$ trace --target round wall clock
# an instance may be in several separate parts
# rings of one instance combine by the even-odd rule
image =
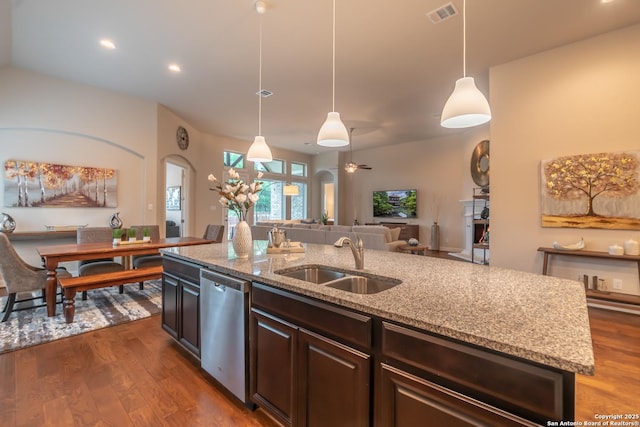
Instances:
[[[188,148],[189,144],[189,136],[187,131],[184,127],[180,126],[177,130],[176,135],[177,144],[181,150],[185,150]]]
[[[473,151],[471,158],[471,175],[474,182],[479,186],[483,188],[488,188],[489,184],[490,168],[489,155],[490,157],[489,140],[484,140],[477,144]]]

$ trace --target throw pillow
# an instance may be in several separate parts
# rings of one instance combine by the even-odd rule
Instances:
[[[395,241],[399,240],[399,236],[401,231],[401,227],[391,228],[391,241]]]

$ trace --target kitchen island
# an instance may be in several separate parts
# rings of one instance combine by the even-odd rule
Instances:
[[[285,342],[294,347],[299,340],[314,348],[313,339],[328,339],[365,362],[357,369],[366,371],[366,388],[358,391],[371,403],[361,411],[358,425],[382,425],[402,425],[398,412],[405,402],[416,415],[433,415],[444,406],[482,418],[487,411],[498,415],[502,421],[489,420],[488,424],[525,425],[572,419],[575,394],[575,373],[593,374],[594,363],[584,287],[578,282],[493,267],[427,257],[414,257],[396,253],[365,250],[364,270],[355,272],[353,256],[348,248],[308,244],[304,253],[268,255],[266,241],[254,241],[254,254],[247,259],[236,259],[229,243],[162,250],[169,260],[206,268],[252,282],[251,363],[252,400],[261,406],[273,404],[273,415],[285,424],[298,425],[308,421],[310,408],[299,412],[297,406],[309,406],[309,396],[296,390],[303,388],[309,392],[309,382],[299,382],[297,377],[310,370],[309,359],[289,371],[293,385],[288,408],[261,395],[255,382],[262,378],[260,351],[267,342],[263,331],[276,331],[275,320],[290,328]],[[398,279],[403,283],[375,294],[358,294],[276,274],[302,265],[323,265],[352,274],[361,273]],[[344,330],[332,329],[323,323],[332,318],[342,319]],[[363,336],[352,340],[344,333],[352,329]],[[303,356],[289,355],[291,363],[299,363]],[[431,402],[416,410],[415,403]],[[396,402],[389,408],[386,401]]]

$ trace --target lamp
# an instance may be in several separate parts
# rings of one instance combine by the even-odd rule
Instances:
[[[335,0],[333,0],[333,44],[332,81],[333,79],[332,92],[332,111],[328,113],[326,121],[322,125],[317,138],[317,144],[321,146],[330,147],[339,147],[349,145],[349,138],[347,130],[340,118],[340,114],[335,111],[335,26]]]
[[[351,141],[354,128],[350,128],[349,133],[350,144],[349,149],[350,154],[349,158],[349,162],[345,162],[345,170],[346,172],[351,174],[356,172],[358,168],[358,165],[352,161],[352,141]]]
[[[292,184],[286,185],[284,185],[283,192],[285,196],[295,196],[299,195],[299,190],[298,186]]]
[[[258,136],[255,137],[254,141],[250,147],[247,154],[247,160],[255,162],[269,162],[273,160],[271,151],[266,143],[265,138],[261,134],[262,104],[262,23],[262,16],[266,10],[266,3],[260,0],[255,3],[256,12],[260,15],[259,22],[259,89],[258,93],[259,101]]]
[[[453,92],[450,96],[445,104],[441,117],[441,126],[448,128],[464,128],[479,125],[488,122],[491,118],[491,113],[489,103],[476,86],[473,77],[466,77],[466,0],[463,0],[463,77],[457,80]]]

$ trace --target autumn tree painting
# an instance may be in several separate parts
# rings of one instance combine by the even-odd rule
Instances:
[[[17,160],[7,160],[4,166],[5,173],[4,190],[4,205],[8,207],[116,207],[117,193],[117,175],[115,169],[73,166]]]
[[[605,153],[565,156],[542,163],[542,226],[556,227],[640,229],[640,163],[638,153]]]

